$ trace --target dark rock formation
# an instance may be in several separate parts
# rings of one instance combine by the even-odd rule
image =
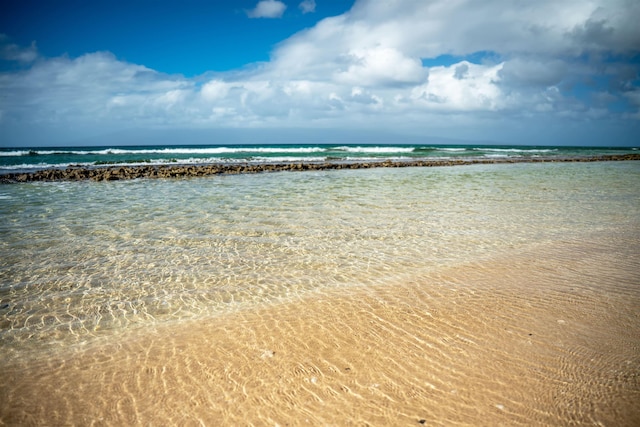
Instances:
[[[485,159],[432,159],[403,161],[355,162],[301,162],[221,164],[185,165],[156,166],[146,165],[137,166],[79,167],[69,167],[65,169],[48,169],[25,173],[12,173],[0,175],[0,183],[11,183],[41,181],[77,181],[82,180],[105,181],[146,178],[183,178],[208,176],[224,174],[243,174],[267,172],[292,171],[302,171],[344,169],[359,169],[383,167],[427,167],[481,164],[522,163],[545,162],[582,162],[640,160],[640,154],[617,155],[584,157],[567,157],[563,158],[553,157]]]

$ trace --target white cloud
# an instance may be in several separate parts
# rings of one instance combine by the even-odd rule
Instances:
[[[366,91],[359,87],[354,87],[351,91],[351,101],[362,104],[374,104],[382,106],[383,100],[379,97],[370,93],[370,92]]]
[[[316,3],[315,0],[304,0],[298,5],[301,10],[303,14],[315,12],[316,7]]]
[[[640,17],[640,7],[627,0],[542,0],[535,2],[503,0],[472,1],[468,0],[402,0],[390,1],[360,0],[346,14],[321,20],[316,25],[281,42],[272,53],[270,61],[262,66],[192,79],[166,75],[140,65],[124,62],[104,51],[76,57],[40,58],[34,45],[23,49],[0,38],[5,59],[22,57],[24,65],[19,71],[0,73],[0,132],[8,136],[13,126],[49,122],[114,128],[164,126],[211,128],[299,128],[320,127],[344,130],[361,128],[402,130],[413,135],[432,134],[455,137],[507,138],[511,129],[530,136],[543,131],[563,132],[568,126],[546,124],[571,120],[591,123],[594,129],[615,123],[624,130],[627,122],[640,119],[639,65],[627,60],[640,53],[640,27],[632,24]],[[258,2],[252,17],[281,16],[286,5],[273,0]],[[442,55],[448,57],[446,65],[424,66]],[[527,132],[527,126],[534,126],[537,132]],[[606,110],[615,101],[617,110]],[[625,112],[618,110],[626,102]]]
[[[498,85],[500,79],[499,72],[502,68],[503,64],[492,66],[477,65],[465,61],[446,67],[440,66],[431,68],[428,83],[414,87],[411,92],[410,99],[418,105],[432,110],[449,111],[467,111],[480,110],[493,111],[503,108],[503,94]]]
[[[203,98],[208,101],[212,101],[226,97],[230,89],[230,85],[223,81],[216,79],[217,80],[212,80],[203,85],[200,92]]]
[[[16,74],[9,80],[6,73],[0,81],[0,90],[7,95],[0,108],[4,110],[5,119],[13,121],[28,121],[36,123],[84,123],[127,119],[135,121],[152,121],[156,119],[155,114],[166,115],[167,110],[177,105],[186,103],[193,83],[181,78],[173,78],[139,65],[130,64],[117,60],[111,53],[97,52],[74,59],[62,57],[39,61],[29,69]]]
[[[419,83],[423,81],[427,74],[418,58],[411,58],[392,48],[374,48],[372,49],[359,49],[350,51],[343,57],[346,69],[339,68],[334,74],[336,82],[351,84],[358,84],[368,86],[381,86],[403,84]]]
[[[247,11],[248,18],[281,18],[287,6],[283,2],[275,0],[263,0],[259,1],[254,9]]]
[[[26,64],[34,62],[39,56],[35,41],[31,43],[30,47],[23,48],[15,44],[9,43],[9,39],[5,34],[0,34],[0,58],[9,61],[16,61],[20,63]]]

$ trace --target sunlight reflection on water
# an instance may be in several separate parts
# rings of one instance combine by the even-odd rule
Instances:
[[[143,180],[107,183],[80,182],[9,185],[3,188],[0,258],[0,332],[5,346],[85,339],[108,331],[172,320],[204,317],[298,296],[306,292],[326,288],[383,283],[393,277],[425,274],[442,267],[553,240],[572,241],[587,233],[605,233],[610,227],[638,230],[640,199],[637,186],[640,170],[636,162],[587,164],[549,164],[485,165],[450,168],[382,169],[228,176],[182,180]]]

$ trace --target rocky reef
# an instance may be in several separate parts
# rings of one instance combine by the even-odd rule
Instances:
[[[543,162],[583,162],[606,161],[640,160],[640,154],[582,157],[568,157],[564,158],[552,157],[479,159],[434,159],[403,161],[331,162],[296,162],[274,163],[251,163],[231,164],[173,165],[100,166],[90,167],[71,166],[64,169],[54,168],[22,173],[10,173],[0,175],[0,183],[13,183],[43,181],[78,181],[82,180],[105,181],[151,178],[185,178],[229,174],[242,174],[287,171],[310,171],[344,169],[359,169],[385,167],[435,167],[480,164],[524,163]]]

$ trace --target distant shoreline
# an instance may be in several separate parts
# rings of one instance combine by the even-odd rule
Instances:
[[[495,158],[457,159],[432,159],[397,161],[385,160],[376,161],[302,162],[247,163],[231,164],[224,163],[157,165],[98,166],[94,167],[72,166],[65,168],[51,168],[28,172],[9,173],[0,175],[0,184],[28,182],[77,181],[91,180],[96,181],[106,181],[148,178],[184,178],[222,175],[288,171],[315,171],[345,169],[362,169],[386,167],[437,167],[482,164],[545,163],[577,162],[626,161],[640,161],[640,154],[622,154],[618,155],[584,156],[578,157]]]

